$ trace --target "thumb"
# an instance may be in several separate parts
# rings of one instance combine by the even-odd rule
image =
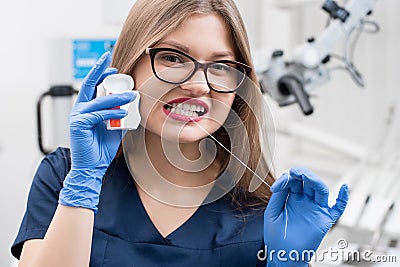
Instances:
[[[269,201],[266,209],[264,213],[264,219],[265,221],[270,220],[274,220],[279,217],[279,216],[282,212],[290,189],[289,186],[287,189],[283,189],[281,184],[279,183],[280,181],[284,181],[288,174],[284,174],[281,178],[283,178],[280,180],[278,179],[279,184],[277,188],[280,188],[280,191],[276,190],[272,195]]]
[[[333,218],[334,222],[336,222],[343,213],[347,205],[349,197],[349,189],[347,184],[343,184],[341,187],[335,204],[330,210],[331,217]]]

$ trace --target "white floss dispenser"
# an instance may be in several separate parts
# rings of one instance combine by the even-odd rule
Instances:
[[[125,118],[114,120],[107,120],[107,130],[134,130],[138,128],[141,118],[139,111],[139,105],[140,95],[138,92],[134,101],[125,105],[116,107],[114,108],[122,109],[130,112],[128,114]],[[134,87],[134,82],[131,76],[124,74],[114,74],[106,77],[101,84],[97,86],[97,97],[113,94],[123,93],[127,91],[131,91]]]

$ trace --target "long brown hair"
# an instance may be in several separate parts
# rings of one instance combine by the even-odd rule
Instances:
[[[132,74],[136,64],[141,58],[146,48],[151,47],[177,28],[185,19],[194,14],[216,14],[222,17],[227,26],[235,50],[236,60],[248,65],[253,68],[247,34],[239,11],[233,0],[138,0],[132,8],[125,22],[114,50],[112,66],[117,68],[121,73]],[[252,99],[252,108],[242,97],[236,94],[232,109],[240,118],[248,135],[249,151],[247,165],[251,170],[263,169],[266,183],[270,185],[275,180],[263,155],[261,147],[260,132],[262,128],[259,121],[262,116],[260,109],[261,101],[259,95],[253,90],[259,90],[258,86],[245,91],[243,93],[247,99]],[[241,171],[242,175],[234,188],[230,191],[230,195],[236,207],[242,208],[253,207],[265,207],[271,195],[269,188],[263,183],[253,192],[249,192],[249,187],[254,174],[246,169]],[[212,135],[226,147],[230,148],[232,137],[227,135],[226,131],[222,127]],[[230,158],[228,153],[217,144],[217,159],[223,162]],[[258,80],[253,70],[248,75],[254,86],[258,84]],[[234,136],[235,142],[240,142],[243,132]],[[122,155],[121,148],[118,155]],[[240,169],[239,164],[236,169]]]

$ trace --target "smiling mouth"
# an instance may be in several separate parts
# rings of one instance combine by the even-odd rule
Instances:
[[[200,100],[187,98],[179,98],[181,99],[176,99],[164,105],[163,109],[166,114],[174,119],[184,121],[199,121],[208,111],[208,107],[206,103]]]

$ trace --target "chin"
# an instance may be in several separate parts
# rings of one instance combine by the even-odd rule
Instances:
[[[179,143],[193,143],[198,142],[202,140],[208,136],[203,134],[204,135],[197,134],[199,135],[189,134],[185,134],[181,133],[179,136]]]
[[[207,137],[208,135],[200,129],[195,129],[191,127],[190,126],[191,129],[186,128],[188,127],[183,127],[183,129],[171,132],[166,132],[164,131],[161,135],[161,132],[158,132],[158,135],[163,139],[171,142],[188,143],[193,143],[198,142]]]
[[[210,127],[210,125],[200,124],[201,128],[197,125],[192,122],[187,123],[183,124],[175,124],[166,122],[165,124],[160,123],[157,128],[156,125],[147,125],[145,130],[149,131],[167,141],[173,142],[184,143],[191,143],[198,142],[202,140],[207,137],[208,137],[208,133],[213,134],[218,127]],[[160,124],[165,126],[160,128]],[[152,127],[152,126],[156,126],[156,127]]]

